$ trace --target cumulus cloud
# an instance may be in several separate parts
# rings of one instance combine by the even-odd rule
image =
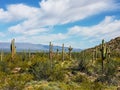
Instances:
[[[61,25],[70,23],[78,21],[89,17],[100,13],[113,10],[120,9],[119,5],[114,2],[117,0],[41,0],[43,1],[39,2],[40,7],[34,7],[23,4],[16,4],[8,5],[5,10],[2,8],[0,8],[0,22],[8,23],[15,22],[15,24],[8,27],[8,32],[16,34],[21,37],[16,37],[17,41],[24,41],[33,42],[33,41],[38,43],[45,43],[51,41],[56,41],[69,39],[73,37],[73,35],[77,37],[83,36],[87,38],[98,38],[103,37],[101,38],[107,37],[105,38],[114,37],[120,35],[120,33],[118,29],[120,28],[120,20],[118,20],[113,17],[106,17],[105,20],[104,20],[97,25],[91,26],[89,27],[75,26],[69,29],[67,33],[61,33],[51,34],[51,29],[48,27],[52,27],[56,25]],[[75,45],[76,43],[71,42],[71,44]]]
[[[67,38],[67,36],[63,35],[65,34],[59,33],[57,34],[46,34],[42,35],[30,36],[28,39],[28,36],[24,35],[26,36],[20,36],[16,37],[16,39],[18,42],[22,41],[29,42],[33,43],[34,40],[34,43],[38,44],[39,43],[44,44],[48,44],[50,41],[55,42],[60,41],[58,40],[63,40]]]
[[[0,11],[0,21],[3,22],[11,22],[15,21],[24,20],[16,25],[10,27],[9,30],[11,32],[13,32],[18,33],[20,30],[25,32],[29,31],[30,32],[31,30],[31,34],[32,33],[34,29],[36,33],[37,32],[39,28],[41,31],[41,27],[43,28],[47,26],[52,26],[60,24],[65,24],[77,21],[88,17],[102,12],[111,10],[116,8],[117,7],[118,7],[116,3],[112,2],[115,0],[97,0],[99,1],[93,0],[41,0],[43,1],[39,2],[40,7],[33,7],[23,4],[18,4],[8,5],[6,10],[5,10],[1,8]],[[42,30],[43,32],[43,29]]]
[[[5,10],[1,8],[0,9],[0,21],[3,22],[11,22],[25,19],[29,19],[33,17],[35,17],[39,10],[37,9],[39,8],[32,7],[22,4],[12,4],[14,5],[9,5],[7,6],[7,10]]]
[[[96,40],[106,38],[104,39],[113,38],[119,36],[120,36],[120,20],[115,19],[115,17],[111,16],[106,16],[104,20],[98,24],[93,26],[87,27],[89,26],[84,27],[80,26],[75,26],[69,29],[68,32],[69,35],[73,35],[82,36],[87,38],[91,38],[95,40],[96,38]]]

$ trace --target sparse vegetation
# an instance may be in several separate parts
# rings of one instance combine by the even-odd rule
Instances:
[[[120,81],[120,52],[117,51],[120,50],[120,37],[115,39],[114,44],[113,41],[105,43],[106,45],[105,47],[103,42],[102,47],[98,46],[94,48],[87,49],[80,52],[72,52],[73,48],[69,47],[69,52],[65,52],[64,48],[64,44],[63,43],[62,50],[61,52],[58,48],[55,53],[52,47],[54,47],[52,43],[50,43],[50,48],[49,52],[32,52],[28,51],[20,52],[15,53],[14,48],[15,50],[15,46],[14,44],[11,48],[11,53],[4,53],[4,56],[2,51],[1,50],[0,72],[0,90],[116,90],[119,85]],[[108,46],[109,48],[111,50],[108,50]]]

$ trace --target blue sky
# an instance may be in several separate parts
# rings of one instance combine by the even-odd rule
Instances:
[[[96,45],[100,44],[101,40],[104,39],[107,41],[116,37],[120,36],[120,0],[0,0],[0,33],[1,39],[0,37],[0,42],[10,42],[12,38],[15,38],[16,42],[28,42],[38,44],[47,44],[51,41],[55,45],[62,45],[63,42],[66,46],[72,45],[71,46],[75,48],[79,48],[83,49],[92,47]]]

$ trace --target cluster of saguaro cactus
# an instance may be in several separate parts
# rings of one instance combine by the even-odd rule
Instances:
[[[62,61],[64,61],[64,44],[62,44]]]
[[[51,42],[50,41],[49,48],[49,59],[52,60],[53,56],[53,46]]]
[[[71,52],[73,49],[71,46],[68,48],[69,52],[69,58],[71,61]]]
[[[15,40],[14,38],[11,42],[10,49],[11,47],[11,55],[12,61],[16,53],[16,48],[15,44]]]

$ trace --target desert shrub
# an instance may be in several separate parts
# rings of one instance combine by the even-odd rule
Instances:
[[[88,67],[88,62],[85,60],[81,59],[79,62],[78,69],[82,72],[87,72],[88,70],[87,71]]]
[[[5,82],[6,74],[5,72],[1,72],[0,70],[0,90],[2,90],[4,86]]]
[[[109,61],[104,61],[104,71],[102,75],[98,75],[100,76],[96,79],[96,82],[103,82],[108,84],[109,85],[117,85],[118,83],[117,76],[116,78],[117,67],[119,66],[117,62],[115,60],[111,59],[107,60]]]
[[[63,80],[64,78],[64,73],[62,69],[59,65],[56,65],[53,61],[52,63],[49,61],[41,61],[39,62],[38,62],[33,65],[29,68],[29,73],[32,74],[33,74],[35,80],[52,80],[50,81]]]
[[[86,76],[82,75],[78,74],[80,75],[77,75],[71,80],[78,83],[87,82],[88,82],[88,80]]]
[[[4,72],[8,72],[8,69],[7,62],[3,61],[0,61],[0,71]]]
[[[105,73],[105,78],[108,84],[117,84],[116,80],[117,81],[118,80],[112,78],[115,78],[116,73],[117,69],[117,65],[118,66],[116,62],[114,60],[110,59],[109,58],[109,62],[105,64],[105,70],[104,75]]]
[[[51,74],[49,78],[49,80],[54,81],[64,81],[65,73],[65,72],[61,67],[59,64],[57,65],[55,65],[52,70]]]
[[[1,89],[6,90],[22,90],[23,89],[25,84],[30,81],[32,80],[32,75],[28,74],[13,74],[11,75],[7,75],[6,78],[6,83],[5,83],[3,88]]]
[[[35,80],[49,79],[47,78],[50,76],[52,68],[51,70],[51,64],[47,61],[40,61],[42,62],[37,62],[30,67],[29,69],[29,73],[32,74],[33,74]]]

